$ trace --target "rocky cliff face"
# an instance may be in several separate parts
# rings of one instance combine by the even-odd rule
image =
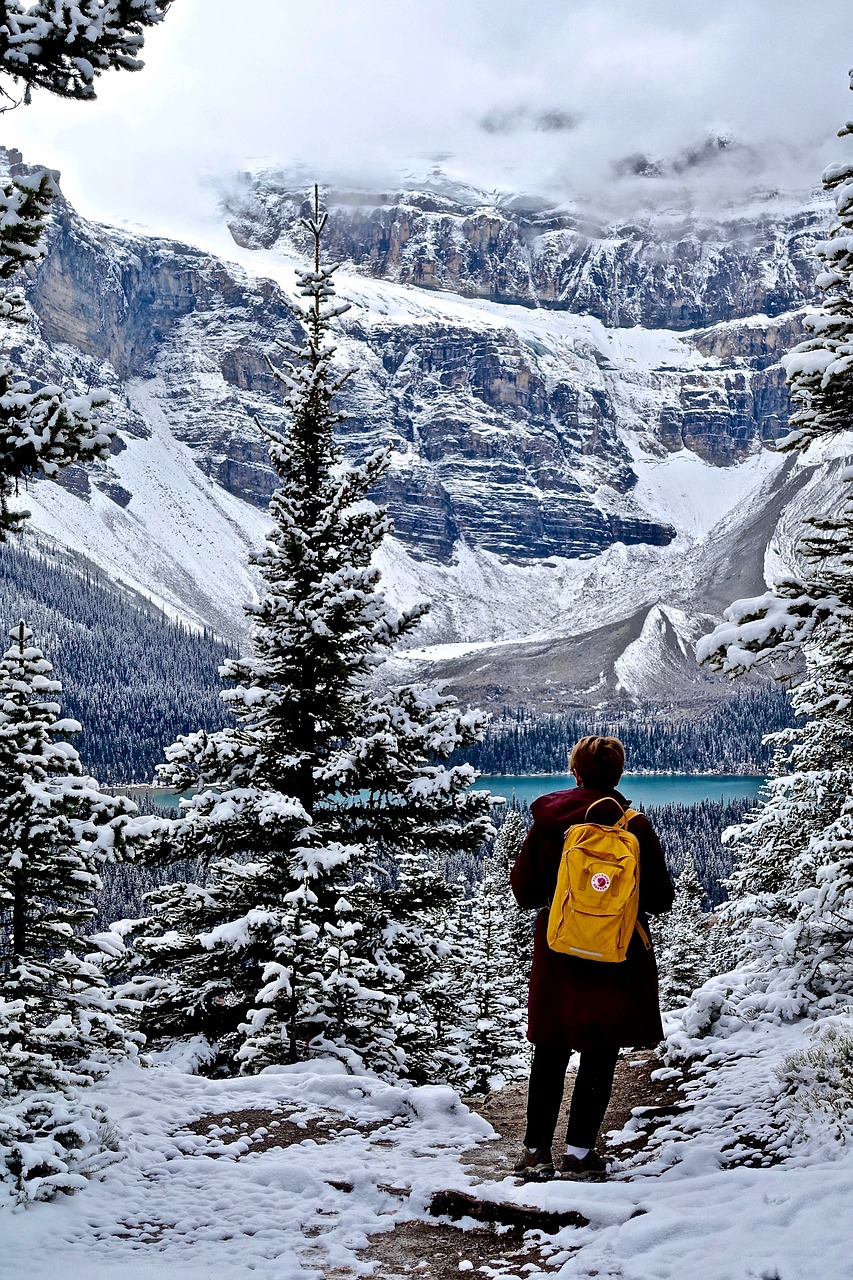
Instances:
[[[735,465],[785,430],[788,408],[778,358],[796,333],[797,317],[724,322],[689,333],[605,328],[598,320],[562,310],[504,308],[396,285],[351,311],[342,324],[341,358],[357,370],[346,389],[345,444],[356,456],[389,439],[395,448],[394,467],[378,497],[388,503],[399,537],[414,555],[449,563],[459,542],[522,562],[556,556],[589,557],[616,543],[666,545],[677,535],[674,526],[648,510],[636,496],[635,446],[660,456],[687,448],[716,466]],[[28,360],[31,372],[45,377],[73,352],[80,378],[94,378],[89,360],[119,389],[138,377],[162,381],[160,404],[177,438],[189,446],[201,471],[232,494],[263,508],[275,482],[253,419],[275,420],[280,396],[264,360],[278,339],[294,337],[294,325],[279,283],[246,273],[197,248],[88,224],[62,203],[54,215],[47,258],[33,274],[29,291],[43,340]],[[370,250],[369,235],[357,253],[352,236],[375,223],[363,214],[332,218],[333,242],[363,260]],[[479,224],[485,239],[521,235],[519,219]],[[126,485],[108,471],[93,480],[118,502],[131,502]],[[146,432],[146,425],[125,401],[125,426],[132,435]],[[693,297],[708,283],[705,271],[689,278]],[[503,279],[487,254],[482,278]],[[86,476],[75,473],[66,480],[85,494]],[[273,233],[262,220],[252,234],[266,239]],[[275,236],[297,236],[290,223]],[[678,269],[687,280],[687,260]]]
[[[332,214],[329,243],[333,257],[375,277],[505,303],[549,307],[595,316],[609,326],[641,326],[684,330],[761,314],[775,317],[815,298],[813,243],[822,236],[829,213],[820,205],[805,211],[783,212],[768,201],[747,212],[713,218],[678,212],[607,223],[581,212],[512,201],[497,202],[486,194],[410,190],[385,194],[331,189],[326,195]],[[298,219],[308,210],[302,196],[281,174],[265,171],[245,178],[226,200],[229,226],[238,245],[303,253],[307,246]]]

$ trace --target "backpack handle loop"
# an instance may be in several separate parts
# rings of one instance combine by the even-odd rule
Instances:
[[[611,803],[616,805],[621,810],[621,816],[613,826],[627,829],[629,822],[634,816],[638,816],[638,812],[628,808],[622,811],[618,800],[614,797],[601,797],[590,805],[586,811],[585,816],[585,820],[589,820],[589,814],[595,806],[604,803]]]

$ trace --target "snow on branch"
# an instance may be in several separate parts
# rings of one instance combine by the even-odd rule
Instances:
[[[59,194],[56,174],[46,170],[38,170],[30,174],[15,177],[0,187],[0,279],[7,280],[24,266],[43,257],[45,253],[42,236],[45,221],[53,201]]]
[[[794,653],[810,638],[819,624],[831,618],[850,616],[850,609],[834,594],[823,595],[809,590],[803,582],[792,578],[780,581],[773,589],[758,597],[737,600],[725,610],[723,622],[697,643],[696,652],[697,660],[733,676],[737,675],[768,659]]]
[[[27,5],[18,0],[6,0],[0,7],[0,69],[15,83],[24,85],[24,102],[29,102],[32,88],[42,88],[61,97],[82,100],[95,98],[95,79],[108,69],[135,71],[144,66],[138,56],[144,45],[145,29],[161,23],[173,0],[79,0],[75,3],[58,4],[55,0],[43,0]],[[2,93],[16,106],[12,96],[5,88]]]

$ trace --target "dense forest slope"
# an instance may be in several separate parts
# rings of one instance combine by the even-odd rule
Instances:
[[[222,726],[226,713],[217,694],[221,685],[217,669],[231,651],[212,635],[196,632],[169,618],[145,599],[117,589],[102,572],[81,558],[61,554],[40,539],[29,536],[22,545],[7,544],[0,555],[0,615],[10,624],[22,614],[52,661],[63,687],[62,712],[82,723],[83,731],[74,741],[85,767],[104,783],[149,782],[167,744],[184,731]]]

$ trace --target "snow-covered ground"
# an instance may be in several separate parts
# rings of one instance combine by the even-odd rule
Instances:
[[[701,541],[727,516],[754,498],[767,478],[773,477],[783,465],[783,457],[768,451],[757,453],[735,467],[722,468],[710,464],[688,449],[658,457],[643,451],[632,438],[634,464],[639,480],[632,494],[640,506],[655,513],[656,517],[667,520],[692,542]]]
[[[633,1280],[836,1280],[851,1276],[849,1207],[853,1193],[853,1152],[785,1096],[775,1070],[790,1053],[813,1043],[815,1023],[780,1025],[758,1020],[712,1042],[687,1088],[688,1107],[660,1127],[643,1155],[629,1156],[644,1119],[632,1120],[622,1134],[627,1159],[615,1177],[605,1184],[518,1184],[509,1176],[479,1183],[459,1162],[463,1149],[491,1139],[491,1128],[444,1087],[394,1087],[372,1077],[348,1075],[331,1060],[265,1072],[260,1077],[212,1081],[186,1075],[173,1066],[120,1068],[95,1091],[121,1133],[127,1156],[75,1197],[2,1213],[0,1275],[16,1280],[155,1280],[167,1274],[181,1280],[255,1276],[278,1280],[318,1280],[329,1275],[370,1274],[369,1238],[413,1219],[426,1221],[430,1197],[438,1189],[474,1190],[481,1199],[580,1212],[590,1225],[565,1228],[546,1241],[540,1272],[528,1264],[518,1273]],[[277,1124],[307,1124],[305,1140],[286,1146],[266,1146]],[[778,1162],[765,1168],[737,1162],[768,1154]],[[238,1112],[264,1113],[239,1129]],[[471,1220],[462,1220],[461,1231],[477,1229]],[[216,1117],[191,1129],[187,1126],[205,1116]]]

